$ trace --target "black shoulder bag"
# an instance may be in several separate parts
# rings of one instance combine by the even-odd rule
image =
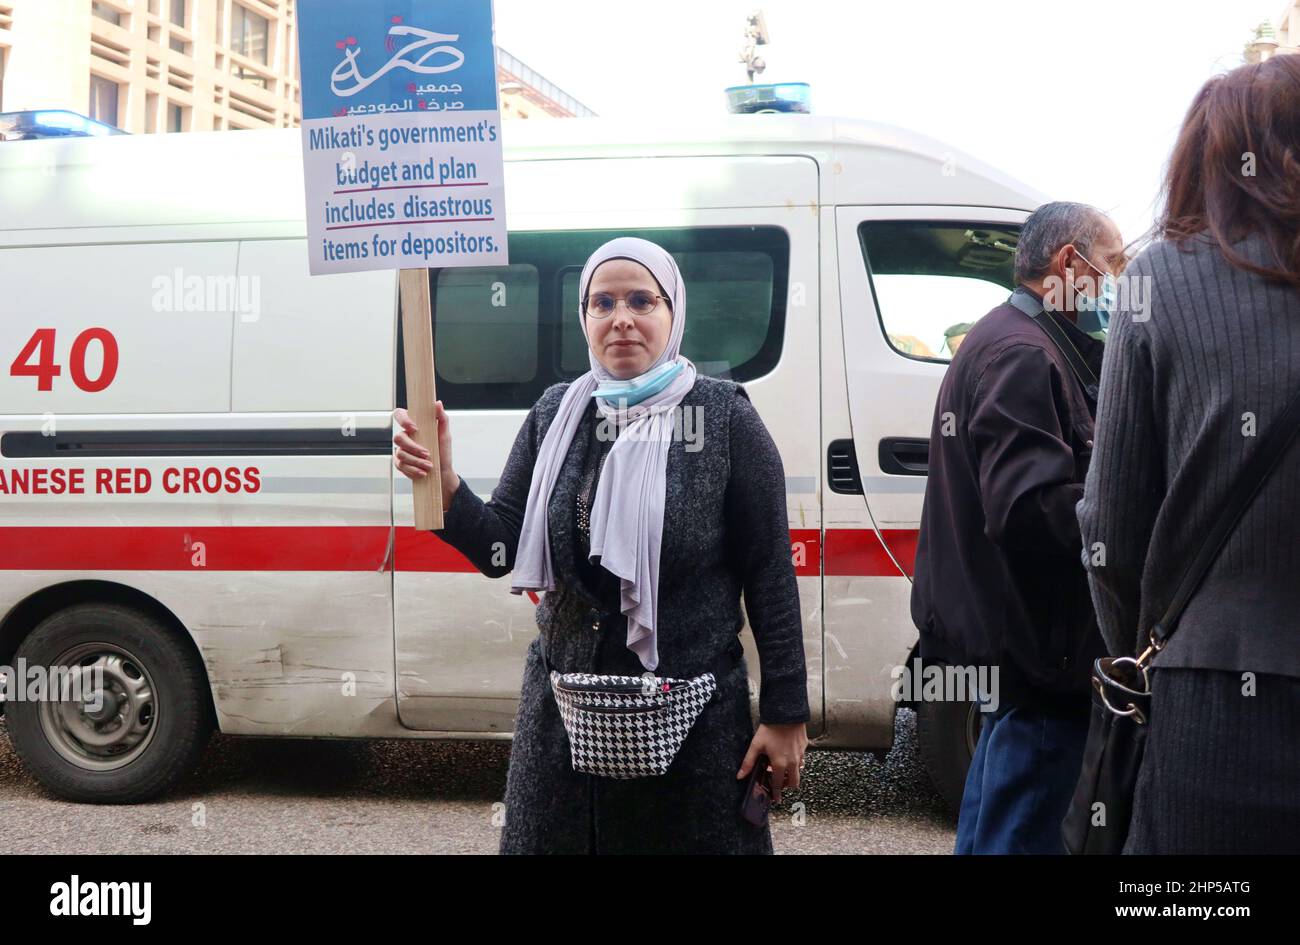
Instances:
[[[1220,514],[1191,561],[1163,617],[1149,629],[1149,646],[1137,657],[1102,658],[1095,661],[1092,673],[1092,710],[1079,781],[1062,825],[1062,840],[1070,854],[1119,854],[1127,840],[1137,779],[1151,720],[1150,665],[1154,656],[1165,647],[1187,605],[1240,519],[1300,430],[1300,392],[1297,392],[1242,466],[1230,489]]]

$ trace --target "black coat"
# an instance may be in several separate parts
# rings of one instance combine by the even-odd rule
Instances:
[[[1012,704],[1086,709],[1091,662],[1104,652],[1081,559],[1082,542],[1076,514],[1092,450],[1094,409],[1065,359],[1042,328],[1008,302],[992,310],[974,325],[951,363],[939,390],[930,442],[928,479],[916,556],[912,609],[924,659],[964,666],[997,666],[999,700]],[[1099,373],[1104,345],[1059,315],[1056,321],[1095,371]]]
[[[1103,374],[1097,434],[1097,457],[1078,516],[1085,541],[1105,544],[1107,561],[1088,569],[1102,633],[1114,655],[1133,655],[1146,646],[1146,633],[1169,606],[1192,556],[1212,526],[1242,465],[1300,385],[1300,291],[1231,266],[1216,245],[1202,237],[1179,246],[1163,241],[1152,244],[1125,270],[1125,279],[1145,287],[1146,318],[1131,302],[1116,311]],[[1300,442],[1293,442],[1232,532],[1154,665],[1300,676]],[[1257,265],[1274,265],[1271,253],[1261,234],[1242,239],[1234,248]]]
[[[1103,635],[1114,655],[1133,655],[1147,645],[1146,633],[1168,608],[1192,557],[1219,514],[1237,474],[1300,385],[1300,292],[1231,265],[1217,245],[1202,235],[1177,245],[1161,240],[1146,248],[1125,270],[1125,280],[1143,287],[1144,313],[1129,294],[1113,317],[1101,387],[1095,458],[1078,515],[1085,542],[1106,546],[1106,562],[1090,562],[1089,577]],[[1125,853],[1221,854],[1295,853],[1300,847],[1300,573],[1300,442],[1293,442],[1222,547],[1163,650],[1151,662],[1153,714]],[[1261,233],[1235,243],[1234,250],[1259,266],[1277,264]]]
[[[729,649],[738,650],[737,636],[742,629],[741,592],[761,661],[760,720],[777,724],[810,720],[800,607],[789,539],[783,467],[776,447],[744,390],[736,384],[700,376],[681,407],[700,408],[702,449],[681,438],[669,447],[658,603],[659,676],[691,677],[700,674]],[[753,734],[745,660],[741,657],[718,679],[718,694],[702,711],[665,776],[619,781],[573,771],[568,740],[534,639],[525,664],[507,782],[501,852],[642,852],[769,853],[772,849],[769,829],[753,827],[738,816],[744,784],[735,777]],[[626,617],[608,608],[576,572],[575,497],[597,424],[594,404],[578,427],[549,504],[549,534],[557,590],[543,595],[536,616],[550,661],[560,672],[581,671],[639,675],[645,670],[626,644]],[[483,504],[462,480],[437,534],[467,556],[483,574],[497,578],[512,571],[536,454],[568,384],[557,384],[547,390],[525,419],[493,497]],[[495,542],[507,549],[505,565],[492,562]]]

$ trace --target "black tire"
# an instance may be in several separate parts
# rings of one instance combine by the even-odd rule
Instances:
[[[7,706],[8,728],[17,755],[42,785],[60,797],[79,802],[118,804],[142,802],[171,790],[195,768],[213,728],[206,675],[200,660],[186,642],[154,618],[122,605],[86,603],[67,608],[43,620],[23,641],[14,657],[32,665],[50,666],[69,654],[86,653],[66,659],[67,665],[88,665],[96,653],[102,653],[101,665],[117,667],[104,675],[104,689],[114,691],[114,680],[124,680],[132,695],[105,699],[107,718],[96,720],[70,707],[76,703],[14,701]],[[120,741],[107,747],[83,744],[79,735]]]
[[[976,702],[956,701],[921,701],[916,704],[919,746],[924,765],[932,783],[955,817],[960,808],[965,782],[979,733],[982,717]]]

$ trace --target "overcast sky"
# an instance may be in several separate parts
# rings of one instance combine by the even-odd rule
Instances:
[[[657,0],[645,4],[618,0],[495,0],[497,43],[603,116],[717,115],[725,110],[723,88],[747,81],[738,59],[747,13],[763,9],[773,42],[761,51],[769,67],[757,80],[810,82],[815,113],[871,119],[919,131],[988,162],[1057,198],[1081,200],[1111,211],[1129,240],[1149,226],[1162,169],[1190,99],[1206,78],[1240,64],[1243,45],[1261,20],[1277,23],[1286,0],[911,0]]]

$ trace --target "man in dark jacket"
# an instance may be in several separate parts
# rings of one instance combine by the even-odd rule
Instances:
[[[1081,559],[1082,543],[1076,515],[1092,447],[1097,377],[1104,344],[1087,333],[1104,323],[1114,278],[1122,269],[1125,253],[1117,227],[1102,213],[1084,204],[1057,202],[1043,205],[1024,224],[1015,257],[1016,293],[970,328],[940,387],[930,441],[929,474],[918,545],[911,607],[924,661],[975,668],[979,679],[990,679],[981,734],[967,778],[957,832],[956,853],[1063,853],[1059,827],[1079,772],[1087,728],[1090,661],[1104,653]]]

